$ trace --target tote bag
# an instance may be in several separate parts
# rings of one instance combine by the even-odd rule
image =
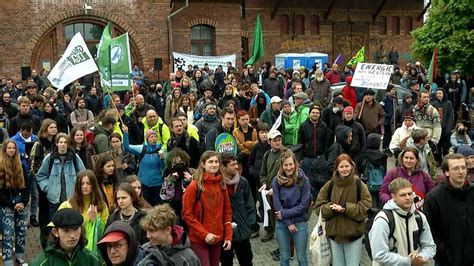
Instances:
[[[309,248],[312,254],[312,261],[313,265],[317,265],[328,266],[332,263],[332,259],[331,248],[328,240],[326,235],[326,231],[325,227],[326,223],[325,219],[323,218],[320,210],[317,223],[311,234],[310,239],[310,246]]]

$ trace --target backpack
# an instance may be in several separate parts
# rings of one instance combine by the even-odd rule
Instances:
[[[175,265],[175,263],[166,253],[162,251],[157,248],[150,248],[147,250],[145,250],[145,257],[138,262],[137,266],[170,266]]]
[[[379,192],[383,182],[386,171],[385,172],[385,167],[382,165],[375,165],[369,161],[366,161],[363,173],[363,179],[364,181],[367,185],[369,192]]]
[[[368,218],[366,222],[366,229],[364,235],[364,242],[365,248],[371,260],[372,260],[371,248],[369,236],[369,233],[372,228],[373,224],[378,213],[381,212],[385,213],[388,219],[387,222],[389,226],[389,235],[388,240],[392,239],[395,229],[395,220],[394,215],[392,210],[381,209],[374,208],[368,209]],[[420,234],[417,234],[418,239],[414,239],[414,248],[416,249],[415,243],[419,244],[419,240],[421,233],[423,230],[423,221],[421,215],[416,209],[414,213],[415,218]],[[396,242],[396,239],[393,240]],[[382,219],[386,220],[384,219],[382,216]]]
[[[74,153],[73,159],[73,163],[74,169],[77,174],[78,171],[78,167],[76,154]],[[56,158],[51,158],[51,155],[50,157],[48,169],[50,174],[52,169],[52,168],[54,164],[54,159]]]

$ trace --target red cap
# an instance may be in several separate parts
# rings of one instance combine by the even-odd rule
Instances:
[[[125,238],[126,236],[123,232],[117,231],[112,231],[103,237],[98,243],[98,244],[105,243],[111,243],[119,241]]]

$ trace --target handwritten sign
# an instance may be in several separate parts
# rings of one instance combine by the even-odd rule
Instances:
[[[367,63],[358,63],[351,83],[351,87],[357,87],[377,89],[385,90],[389,83],[390,77],[394,70],[394,66],[392,65],[379,64]]]
[[[120,167],[121,167],[122,163],[120,156],[120,152],[114,150],[112,151],[111,151],[95,155],[91,156],[92,160],[93,169],[97,168],[96,167],[96,166],[102,157],[107,156],[111,156],[114,160],[116,169]]]

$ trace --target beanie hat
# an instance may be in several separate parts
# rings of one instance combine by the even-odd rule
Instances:
[[[353,107],[349,106],[348,106],[344,108],[343,111],[344,113],[348,112],[353,113],[354,111]]]
[[[367,138],[366,147],[369,149],[377,149],[377,151],[380,147],[381,140],[381,136],[380,135],[375,133],[370,133]]]
[[[281,106],[282,108],[287,105],[291,105],[289,101],[287,99],[283,99],[281,102]]]
[[[407,119],[411,119],[412,121],[416,121],[412,112],[408,112],[403,118],[403,121]]]
[[[145,138],[147,142],[148,140],[148,138],[153,134],[155,134],[157,137],[157,134],[153,129],[149,129],[146,133]]]

